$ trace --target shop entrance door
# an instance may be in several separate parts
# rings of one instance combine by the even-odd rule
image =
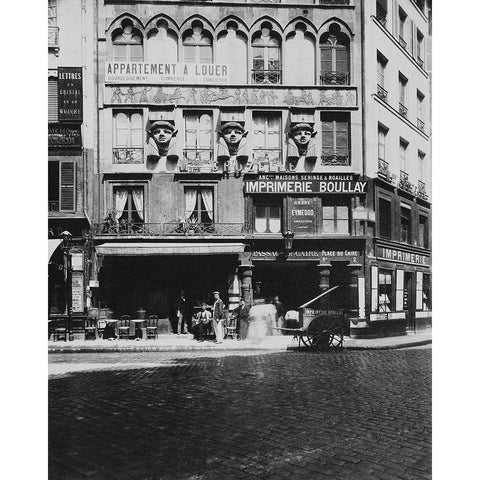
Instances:
[[[406,324],[407,330],[415,331],[415,295],[414,274],[411,272],[405,272],[404,275],[403,310],[405,311],[406,319]]]
[[[347,292],[347,288],[349,277],[348,262],[339,262],[333,261],[331,264],[330,280],[329,284],[331,288],[335,286],[339,286],[339,288],[330,294],[330,309],[337,310],[346,310],[350,308],[348,296]]]

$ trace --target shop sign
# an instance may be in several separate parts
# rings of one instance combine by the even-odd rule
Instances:
[[[311,315],[315,316],[326,315],[341,315],[345,314],[343,310],[324,310],[308,308],[304,308],[303,313],[304,311],[304,315]]]
[[[367,191],[367,181],[359,181],[359,175],[348,174],[344,175],[328,174],[293,175],[285,174],[267,175],[260,175],[258,179],[245,181],[245,193],[250,194],[337,194],[365,194]]]
[[[430,266],[430,256],[411,252],[399,249],[386,247],[377,245],[376,250],[376,255],[378,259],[386,260],[397,263],[403,263],[413,265],[425,266],[426,267]]]
[[[71,125],[49,124],[48,127],[48,144],[49,148],[82,148],[81,133],[81,125]]]
[[[357,263],[360,259],[360,251],[352,251],[348,250],[332,251],[322,250],[320,256],[322,263],[327,263],[333,261],[347,261],[351,263]]]
[[[316,230],[316,206],[314,198],[310,197],[311,198],[293,198],[290,205],[289,215],[292,231],[297,234],[313,234]]]
[[[298,250],[300,251],[293,251],[289,252],[288,256],[288,260],[318,260],[319,256],[319,251],[314,250],[308,251]],[[285,254],[281,251],[252,251],[252,260],[275,260]]]
[[[83,119],[83,98],[82,75],[82,67],[58,67],[58,121],[77,121],[81,122]]]
[[[83,313],[84,309],[84,280],[82,272],[72,272],[72,302],[71,306],[72,310],[72,313]]]
[[[149,84],[170,83],[205,84],[203,83],[222,84],[228,84],[230,79],[230,66],[223,64],[178,63],[160,63],[138,62],[107,62],[105,68],[105,83],[134,83]]]

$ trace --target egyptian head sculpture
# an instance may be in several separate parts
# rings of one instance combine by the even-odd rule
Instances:
[[[248,132],[246,131],[242,123],[235,121],[230,121],[221,125],[220,129],[218,131],[219,135],[218,152],[218,161],[223,164],[223,170],[228,173],[233,169],[237,172],[241,171],[248,157],[246,151],[246,137]]]
[[[225,142],[230,156],[234,156],[238,154],[242,140],[245,138],[248,132],[246,132],[242,124],[238,122],[228,122],[221,126],[220,135]]]
[[[147,127],[147,132],[149,138],[148,143],[155,148],[156,146],[157,153],[159,157],[168,155],[169,150],[173,144],[172,139],[176,136],[177,132],[173,123],[165,120],[160,120],[152,123]]]
[[[313,125],[309,123],[297,123],[292,125],[289,132],[288,153],[288,157],[291,170],[309,170],[314,167],[310,163],[316,161],[315,143],[314,139],[317,133],[313,128]]]

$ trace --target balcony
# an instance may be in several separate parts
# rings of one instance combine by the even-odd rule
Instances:
[[[400,171],[400,179],[398,185],[399,188],[407,192],[412,193],[413,193],[413,185],[409,180],[409,174],[403,171]]]
[[[252,69],[252,79],[253,83],[258,84],[279,84],[281,81],[281,70],[274,70],[272,69],[266,70]]]
[[[58,49],[59,47],[59,27],[53,26],[49,26],[48,29],[48,48]]]
[[[398,40],[402,48],[406,50],[407,48],[407,42],[402,38],[404,37],[400,36],[399,35]]]
[[[387,16],[386,12],[379,12],[377,11],[375,18],[382,26],[386,28],[387,24]]]
[[[50,201],[49,199],[48,204],[48,212],[59,212],[59,201]]]
[[[388,100],[388,93],[381,85],[377,84],[377,96],[382,100],[385,102],[389,101]]]
[[[239,236],[245,234],[244,223],[205,223],[193,221],[183,221],[179,220],[165,223],[148,223],[123,221],[111,223],[112,222],[97,223],[93,224],[91,231],[92,237],[126,237],[135,236],[140,237],[153,236],[157,237],[166,236]]]
[[[113,164],[141,164],[144,162],[143,155],[143,147],[117,147],[113,149]]]
[[[322,72],[320,75],[320,85],[349,85],[349,72],[329,71],[331,72]]]
[[[319,0],[319,4],[322,5],[349,5],[350,1],[351,0]]]
[[[400,115],[401,115],[405,118],[407,118],[408,114],[408,109],[401,103],[399,103],[399,111]]]
[[[322,165],[331,166],[348,166],[350,163],[350,153],[348,149],[322,149],[321,159]]]
[[[213,158],[213,149],[209,148],[187,148],[183,150],[183,161],[180,167],[180,172],[189,173],[216,173],[219,171],[217,162]]]
[[[417,118],[417,125],[418,129],[422,131],[423,133],[425,130],[425,123],[421,120]]]
[[[426,192],[426,184],[422,181],[418,180],[417,192],[417,196],[422,199],[424,200],[428,200],[428,195]]]
[[[259,172],[274,172],[283,171],[284,167],[282,161],[282,153],[280,149],[254,149],[253,152],[254,168]]]
[[[424,67],[424,62],[422,58],[418,56],[417,55],[417,59],[416,60],[418,65],[423,69]]]
[[[378,168],[377,175],[390,183],[395,183],[396,178],[394,174],[390,173],[389,168],[389,164],[388,162],[384,160],[379,158],[378,161]]]

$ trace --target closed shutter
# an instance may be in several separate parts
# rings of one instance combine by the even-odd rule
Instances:
[[[48,80],[48,122],[58,122],[58,87],[57,78],[51,76]]]
[[[380,198],[379,201],[378,221],[379,225],[379,234],[380,238],[391,239],[391,226],[392,222],[391,209],[391,202],[387,200]]]
[[[61,161],[60,164],[60,211],[64,211],[75,212],[75,195],[76,191],[75,178],[75,162],[67,161]]]

